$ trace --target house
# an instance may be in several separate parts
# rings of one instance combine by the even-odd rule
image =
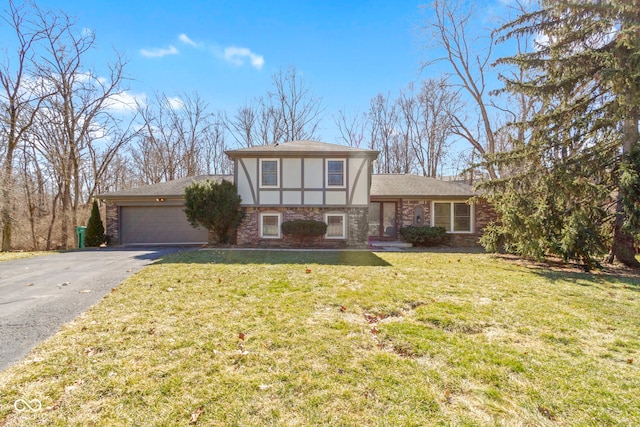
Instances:
[[[399,228],[409,225],[442,225],[452,234],[452,244],[462,246],[477,245],[477,239],[494,213],[487,204],[469,204],[468,200],[476,194],[468,185],[412,175],[373,175],[373,163],[378,156],[378,151],[312,141],[295,141],[280,144],[231,150],[225,153],[234,161],[234,175],[204,175],[98,195],[107,202],[106,231],[111,244],[203,244],[210,241],[207,231],[191,227],[184,214],[184,189],[193,182],[209,179],[230,181],[236,184],[246,214],[236,233],[236,245],[246,247],[289,247],[296,243],[280,232],[283,221],[298,219],[311,219],[325,222],[328,226],[326,236],[314,242],[314,247],[366,247],[370,240],[397,240]]]
[[[484,229],[496,215],[492,206],[478,198],[474,199],[474,203],[469,203],[470,199],[477,196],[472,186],[452,181],[444,181],[433,178],[407,174],[372,175],[372,186],[370,192],[369,227],[369,239],[382,241],[399,239],[398,230],[403,227],[411,225],[418,226],[443,226],[451,236],[450,245],[455,246],[477,246]]]
[[[290,246],[292,242],[281,234],[280,226],[283,221],[298,219],[311,219],[325,222],[328,226],[325,238],[315,243],[319,246],[336,247],[361,247],[367,244],[369,200],[373,162],[379,156],[377,151],[311,141],[297,141],[275,145],[259,146],[225,152],[234,161],[234,179],[247,214],[237,232],[237,244],[243,246]]]

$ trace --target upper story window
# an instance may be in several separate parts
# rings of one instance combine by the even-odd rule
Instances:
[[[260,187],[271,187],[275,188],[279,187],[279,160],[260,159]]]
[[[468,203],[462,202],[433,202],[433,226],[441,226],[445,228],[447,232],[472,232],[472,207]]]
[[[326,187],[345,187],[345,159],[327,159],[326,164],[327,175],[326,182]]]

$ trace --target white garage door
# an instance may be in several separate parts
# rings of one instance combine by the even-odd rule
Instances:
[[[130,206],[123,206],[121,210],[120,235],[122,244],[190,244],[207,242],[207,230],[203,228],[193,228],[188,222],[181,206],[145,207]]]

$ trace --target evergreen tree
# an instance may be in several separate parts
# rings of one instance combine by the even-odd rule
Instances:
[[[241,199],[234,184],[224,180],[219,183],[209,180],[200,183],[195,181],[185,189],[185,215],[193,227],[201,226],[213,232],[220,243],[226,244],[232,241],[232,232],[240,223],[245,214],[240,207]]]
[[[495,249],[502,242],[508,251],[539,258],[549,253],[581,261],[589,268],[610,247],[612,256],[628,266],[640,267],[633,250],[633,237],[638,234],[638,219],[640,178],[637,172],[640,156],[636,155],[639,146],[638,129],[640,114],[640,0],[572,0],[543,0],[539,9],[522,15],[501,29],[504,39],[526,34],[535,35],[538,41],[534,50],[511,57],[500,59],[499,63],[518,66],[529,78],[522,82],[502,76],[507,91],[532,96],[540,100],[540,111],[530,120],[516,126],[525,126],[528,137],[526,141],[517,141],[515,151],[493,157],[494,164],[514,170],[513,176],[489,184],[492,189],[491,198],[501,216],[501,222],[492,225],[483,241],[488,249]]]
[[[101,219],[98,205],[97,200],[94,200],[90,217],[88,221],[87,226],[85,233],[85,246],[90,247],[95,247],[99,246],[105,242],[105,232],[103,224]]]

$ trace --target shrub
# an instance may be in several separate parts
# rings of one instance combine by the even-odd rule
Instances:
[[[423,226],[407,226],[400,229],[399,232],[402,238],[406,242],[411,243],[415,246],[435,246],[445,244],[449,241],[449,236],[446,232],[445,228],[439,226],[435,227]]]
[[[185,189],[185,212],[187,219],[193,227],[201,226],[214,233],[219,243],[226,244],[231,243],[233,239],[233,233],[244,216],[244,211],[241,207],[241,199],[234,184],[224,180],[220,182],[208,180],[202,182],[194,182]]]
[[[85,233],[85,246],[90,247],[95,247],[99,246],[105,242],[105,232],[103,224],[101,219],[98,205],[97,200],[94,200],[90,217],[88,221],[87,226]]]
[[[327,224],[321,221],[311,220],[290,220],[282,223],[281,228],[282,233],[286,235],[292,235],[299,238],[323,236],[326,232],[327,228]]]

